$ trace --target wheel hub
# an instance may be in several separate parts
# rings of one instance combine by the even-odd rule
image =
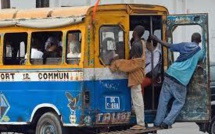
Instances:
[[[58,134],[56,132],[56,128],[53,126],[55,125],[47,124],[43,126],[42,129],[42,134]]]

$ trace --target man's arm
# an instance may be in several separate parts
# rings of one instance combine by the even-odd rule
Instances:
[[[158,37],[154,35],[150,35],[150,39],[154,40],[161,44],[162,45],[168,48],[170,47],[170,44],[161,40],[157,38]]]
[[[130,73],[136,71],[138,69],[143,68],[143,66],[145,62],[142,58],[136,58],[134,59],[127,60],[123,59],[120,59],[113,62],[112,63],[109,68],[110,68],[110,69],[112,72],[119,71],[127,73]]]

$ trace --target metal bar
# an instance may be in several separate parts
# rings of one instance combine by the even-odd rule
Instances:
[[[152,79],[152,110],[156,109],[155,108],[155,96],[154,81],[154,75],[152,74],[154,74],[153,70],[154,66],[154,55],[152,51],[151,54],[151,65],[152,77],[151,81]],[[150,35],[154,34],[153,33],[153,16],[150,16]],[[151,44],[153,44],[153,41],[151,41]]]

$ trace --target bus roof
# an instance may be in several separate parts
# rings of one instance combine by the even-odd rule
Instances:
[[[23,27],[36,28],[53,28],[65,26],[79,23],[83,21],[86,15],[89,15],[92,10],[93,6],[83,6],[81,7],[67,7],[49,8],[45,8],[23,9],[6,9],[0,10],[0,27],[19,26]],[[107,5],[99,5],[98,7],[98,11],[109,11],[107,10],[113,11],[126,10],[129,14],[128,10],[133,10],[137,12],[138,13],[146,13],[148,14],[150,10],[153,10],[154,12],[155,13],[159,11],[163,11],[168,13],[167,9],[165,7],[156,5],[136,4],[111,4]]]
[[[81,6],[79,7],[66,7],[48,8],[43,8],[25,9],[4,9],[0,10],[0,20],[20,19],[44,18],[55,17],[68,17],[75,16],[75,17],[79,16],[83,16],[87,15],[91,8],[92,10],[93,6]],[[121,10],[128,9],[128,7],[131,9],[147,9],[145,10],[154,9],[158,10],[166,11],[168,12],[166,8],[162,6],[157,5],[139,4],[108,4],[106,5],[100,5],[99,4],[98,9],[103,10],[101,9],[106,10],[108,9],[113,11],[114,10]]]
[[[52,8],[46,8],[26,9],[21,10],[13,9],[6,9],[0,10],[0,27],[19,26],[23,27],[36,28],[55,28],[69,25],[76,24],[82,22],[86,14],[89,7],[85,6],[83,7],[72,7]]]
[[[14,9],[6,9],[0,10],[0,20],[4,20],[19,19],[28,19],[35,18],[39,19],[40,18],[57,17],[62,17],[81,16],[86,15],[87,12],[89,8],[88,6],[83,6],[85,7],[69,7],[51,8],[44,8],[26,9],[20,9],[22,10]]]

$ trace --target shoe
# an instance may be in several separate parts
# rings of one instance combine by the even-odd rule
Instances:
[[[163,129],[168,129],[172,127],[163,122],[162,124],[161,122],[160,128]]]
[[[154,127],[159,128],[160,128],[160,125],[155,125],[154,123]]]
[[[134,130],[142,130],[147,128],[144,126],[138,125],[136,125],[132,127],[129,129]]]

